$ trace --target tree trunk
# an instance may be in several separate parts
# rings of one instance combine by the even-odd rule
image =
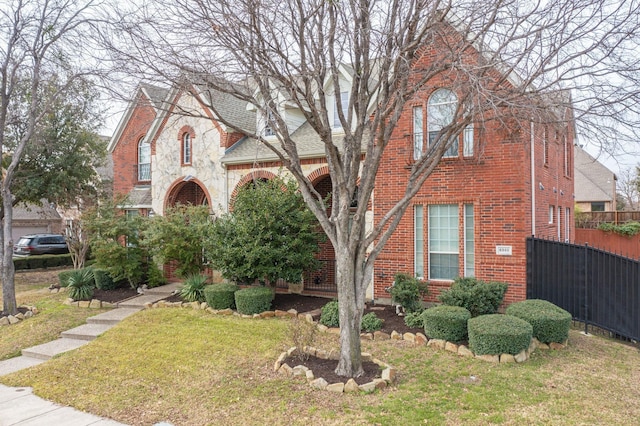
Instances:
[[[364,372],[362,365],[361,352],[360,330],[364,307],[364,294],[358,290],[361,286],[356,281],[360,275],[356,273],[356,268],[353,260],[354,256],[350,255],[346,246],[338,252],[336,261],[340,330],[340,356],[338,365],[335,371],[337,375],[348,377],[360,377]]]
[[[3,231],[3,236],[2,275],[3,303],[3,313],[9,315],[15,315],[17,312],[17,304],[15,292],[15,272],[13,260],[12,217],[11,192],[3,188],[2,195],[4,212]]]

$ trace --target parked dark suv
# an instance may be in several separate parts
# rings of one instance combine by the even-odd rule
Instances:
[[[47,254],[59,254],[68,253],[68,247],[63,235],[55,234],[34,234],[30,235],[23,235],[13,247],[13,254],[17,256],[21,256]]]

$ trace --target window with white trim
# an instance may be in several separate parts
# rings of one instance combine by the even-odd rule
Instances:
[[[151,178],[150,174],[151,149],[150,143],[143,137],[138,140],[138,160],[137,169],[138,181],[149,181]]]
[[[414,209],[414,274],[417,278],[424,279],[424,209],[422,205],[416,205]]]
[[[340,107],[344,117],[346,121],[348,117],[349,99],[349,92],[340,92]],[[334,128],[341,128],[342,126],[339,115],[338,103],[336,98],[334,105]]]
[[[549,210],[548,223],[553,225],[554,221],[555,207],[552,205],[549,206]]]
[[[464,207],[464,277],[471,277],[475,276],[475,252],[474,219],[474,208],[473,204],[465,204]]]
[[[428,101],[427,113],[428,141],[430,148],[437,140],[440,143],[445,143],[445,140],[440,141],[440,135],[443,129],[452,123],[454,118],[457,107],[457,97],[453,91],[443,88],[435,91],[430,97]],[[443,157],[454,157],[458,156],[458,138],[453,138],[447,142],[449,146]]]
[[[191,164],[192,160],[192,142],[191,133],[185,132],[182,137],[182,164],[187,165]]]
[[[429,279],[453,280],[459,276],[459,247],[458,204],[450,204],[448,205],[430,205],[428,209],[429,211],[428,237],[429,253]]]
[[[571,211],[569,207],[568,206],[565,210],[565,242],[570,242],[570,225]]]
[[[557,237],[559,242],[561,239],[561,210],[562,210],[561,206],[557,206]]]
[[[463,157],[472,157],[474,154],[474,128],[472,124],[470,124],[464,129],[463,136]]]
[[[266,113],[264,119],[265,123],[264,121],[263,135],[266,136],[274,136],[275,134],[274,126],[273,124],[275,121],[274,112],[269,109]]]
[[[424,136],[423,133],[424,125],[423,114],[423,110],[422,106],[414,106],[413,109],[413,156],[414,160],[418,160],[422,157],[424,148],[423,143]]]

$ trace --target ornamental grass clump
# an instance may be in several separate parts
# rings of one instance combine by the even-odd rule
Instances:
[[[535,299],[531,299],[511,304],[506,310],[506,314],[520,318],[528,322],[533,328],[533,336],[543,343],[560,343],[565,342],[568,338],[572,317],[570,313],[548,301]]]
[[[95,281],[92,267],[71,271],[67,280],[69,297],[75,300],[91,300],[93,296],[95,285]]]
[[[271,303],[274,297],[274,292],[271,288],[265,287],[251,287],[242,289],[235,292],[235,302],[238,313],[249,315],[258,314],[271,309]]]
[[[491,355],[510,354],[515,355],[528,348],[531,341],[533,330],[532,326],[527,322],[519,318],[510,315],[494,314],[489,315],[485,315],[470,319],[468,323],[469,348],[477,355]]]
[[[507,290],[508,284],[500,282],[484,282],[475,278],[460,278],[456,278],[450,289],[442,292],[437,298],[445,305],[465,307],[471,313],[472,318],[483,315],[496,313],[499,307],[502,303]]]
[[[462,307],[441,305],[427,309],[422,313],[422,321],[424,325],[425,334],[430,338],[435,339],[440,339],[453,342],[464,341],[467,337],[467,323],[471,316],[470,312],[466,309]]]
[[[179,294],[181,298],[188,302],[204,302],[204,289],[207,284],[208,278],[207,276],[199,274],[188,276],[184,281],[182,286],[179,291]]]
[[[230,283],[220,283],[218,284],[209,285],[204,288],[204,296],[207,303],[211,308],[220,310],[225,309],[235,309],[235,292],[240,289],[237,285]]]

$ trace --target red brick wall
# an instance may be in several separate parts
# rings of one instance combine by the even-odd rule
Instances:
[[[138,183],[136,169],[138,158],[138,142],[148,131],[156,115],[155,109],[151,105],[148,99],[141,93],[136,103],[132,114],[125,126],[120,138],[116,143],[115,147],[112,153],[114,172],[113,187],[114,191],[114,195],[126,195]]]

